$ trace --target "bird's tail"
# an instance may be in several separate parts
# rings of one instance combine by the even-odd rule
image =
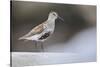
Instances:
[[[23,36],[18,39],[19,40],[24,40],[24,42],[27,42],[28,40],[24,38],[27,38]]]
[[[22,40],[26,38],[27,37],[23,36],[18,39],[18,40]]]

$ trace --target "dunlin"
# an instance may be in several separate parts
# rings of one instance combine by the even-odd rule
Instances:
[[[18,39],[20,40],[25,39],[26,40],[30,40],[38,42],[43,42],[49,38],[47,37],[50,37],[53,33],[55,29],[55,20],[58,18],[62,20],[64,20],[60,17],[59,17],[57,13],[53,11],[51,11],[48,16],[48,19],[44,22],[40,24],[33,28],[30,32],[23,36]],[[43,50],[43,46],[41,43],[41,47]]]

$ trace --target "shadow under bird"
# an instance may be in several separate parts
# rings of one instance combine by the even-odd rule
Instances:
[[[55,20],[58,18],[62,20],[63,22],[64,20],[59,16],[58,16],[57,12],[51,11],[48,16],[48,19],[44,22],[43,22],[32,29],[30,32],[23,36],[19,38],[19,40],[23,40],[22,39],[35,41],[37,44],[37,42],[41,42],[42,43],[50,37],[53,33],[55,29]],[[44,49],[43,46],[43,44],[41,44],[42,51]],[[35,45],[37,45],[36,43]]]

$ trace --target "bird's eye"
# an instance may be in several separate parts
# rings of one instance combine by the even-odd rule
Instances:
[[[52,15],[57,16],[55,14]]]

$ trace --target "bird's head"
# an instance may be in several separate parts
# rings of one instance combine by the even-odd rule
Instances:
[[[57,19],[58,18],[58,14],[56,12],[52,11],[49,13],[49,18]]]
[[[51,11],[49,14],[49,18],[52,19],[58,19],[56,18],[63,20],[61,21],[65,21],[59,16],[58,16],[57,12]]]

